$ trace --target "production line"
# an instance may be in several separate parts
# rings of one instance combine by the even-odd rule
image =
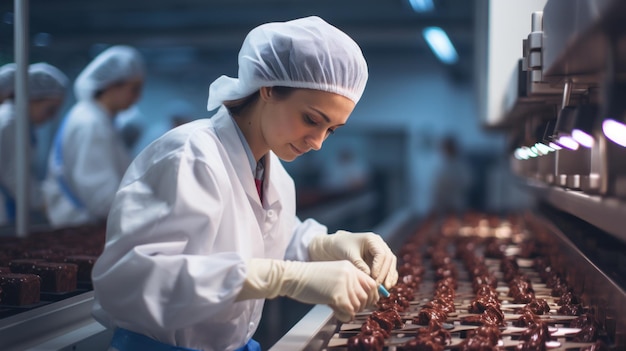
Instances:
[[[353,320],[341,323],[327,306],[317,305],[270,349],[276,351],[299,350],[347,351],[478,350],[518,350],[593,351],[626,349],[626,221],[626,119],[626,106],[621,99],[625,90],[626,57],[622,48],[625,41],[626,5],[617,0],[570,2],[566,0],[548,0],[543,11],[524,14],[530,21],[528,37],[519,43],[521,55],[499,118],[487,126],[505,131],[509,137],[511,170],[517,175],[520,185],[539,203],[533,210],[501,214],[470,212],[464,214],[417,217],[408,210],[396,212],[374,231],[380,234],[398,258],[399,283],[387,290],[379,286],[381,297],[375,307],[358,313]],[[104,224],[55,230],[49,229],[33,230],[27,238],[0,237],[0,281],[2,288],[0,307],[0,348],[4,350],[105,350],[113,334],[92,318],[93,290],[90,271],[106,245]],[[359,206],[377,206],[378,197],[368,195],[355,202],[338,203],[327,218],[342,217]],[[257,183],[258,199],[250,182],[253,196],[263,206],[262,188]]]

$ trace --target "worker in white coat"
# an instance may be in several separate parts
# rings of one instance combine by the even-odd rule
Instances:
[[[68,80],[65,74],[55,67],[46,63],[36,63],[30,65],[28,71],[28,119],[30,123],[31,141],[32,148],[36,148],[36,141],[34,128],[38,127],[57,116],[66,95]],[[17,164],[15,158],[16,136],[16,113],[13,98],[13,93],[11,90],[6,101],[0,105],[0,201],[0,224],[6,224],[13,223],[15,219],[15,190],[17,186],[16,170]],[[31,152],[31,165],[29,187],[29,205],[33,215],[43,219],[44,210],[40,181],[35,177],[36,163],[35,153]]]
[[[48,171],[44,187],[48,219],[53,226],[62,227],[105,221],[121,179],[131,161],[131,157],[114,125],[114,118],[122,111],[126,110],[139,99],[144,79],[144,66],[142,58],[136,49],[126,46],[113,46],[100,54],[80,73],[74,84],[74,90],[77,102],[68,113],[57,130],[49,156]]]
[[[382,238],[374,233],[351,233],[342,231],[329,235],[326,227],[312,219],[300,220],[296,216],[294,183],[281,164],[281,160],[291,161],[306,152],[320,149],[324,140],[345,123],[364,90],[368,74],[366,62],[357,44],[343,32],[317,17],[309,17],[290,21],[260,25],[248,34],[240,50],[238,79],[222,76],[212,83],[209,90],[208,111],[219,110],[210,118],[193,121],[172,130],[148,146],[132,163],[122,181],[107,222],[107,243],[92,272],[95,295],[94,317],[115,332],[110,350],[258,350],[260,345],[251,339],[258,326],[265,298],[286,296],[305,303],[330,305],[339,320],[346,321],[378,299],[377,287],[381,284],[390,289],[397,281],[396,258]]]
[[[13,100],[13,96],[15,87],[15,73],[16,67],[15,63],[8,63],[0,66],[0,105],[7,100]]]

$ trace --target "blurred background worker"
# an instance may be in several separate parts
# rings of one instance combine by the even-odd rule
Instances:
[[[438,171],[435,179],[433,197],[433,209],[436,213],[443,214],[459,214],[468,209],[468,192],[472,185],[472,171],[469,165],[461,155],[460,155],[456,138],[452,136],[447,136],[442,139],[440,146],[440,151],[443,158],[441,166]]]
[[[12,63],[8,63],[0,67],[0,105],[7,99],[12,98],[14,91],[14,85],[16,64]]]
[[[31,146],[35,146],[36,141],[34,128],[54,118],[57,114],[65,98],[68,79],[60,70],[46,63],[38,63],[30,65],[28,72],[28,115],[31,126]],[[3,80],[3,93],[7,92],[8,97],[0,107],[0,165],[0,198],[2,196],[0,216],[0,224],[12,223],[15,219],[15,209],[16,167],[15,155],[16,133],[15,107],[13,101],[13,89],[5,89]],[[34,175],[35,162],[32,156],[31,163],[30,200],[30,206],[33,213],[33,219],[43,220],[43,201],[39,182]],[[7,81],[14,82],[13,74]]]
[[[44,187],[44,192],[48,213],[48,219],[53,226],[69,226],[105,220],[117,189],[123,175],[131,160],[120,134],[114,125],[114,118],[121,112],[132,106],[139,98],[143,87],[144,77],[144,64],[139,52],[134,48],[126,46],[114,46],[101,53],[80,73],[74,85],[74,90],[77,101],[61,123],[53,142],[49,158],[49,165]]]

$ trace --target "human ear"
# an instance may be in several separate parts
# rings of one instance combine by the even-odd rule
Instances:
[[[259,89],[259,93],[262,100],[268,102],[272,100],[273,100],[272,93],[272,87],[262,87]]]

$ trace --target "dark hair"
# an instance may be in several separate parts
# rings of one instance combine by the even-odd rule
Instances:
[[[223,103],[232,116],[240,115],[258,100],[260,96],[260,91],[258,90],[250,95],[241,99],[225,101]],[[289,87],[281,86],[271,86],[272,92],[276,94],[278,98],[282,99],[288,97],[292,92],[298,88]]]

